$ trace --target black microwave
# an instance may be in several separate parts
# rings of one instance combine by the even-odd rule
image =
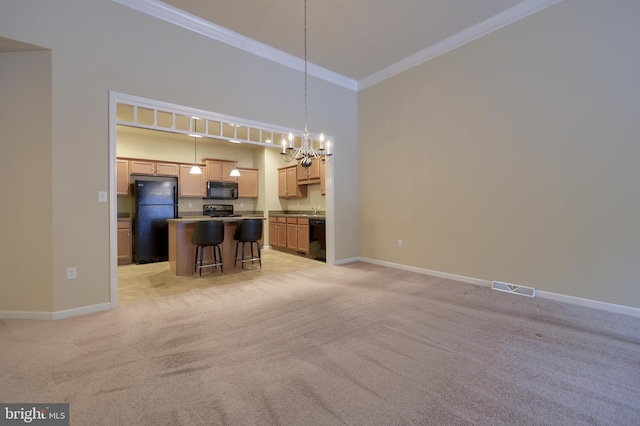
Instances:
[[[238,184],[234,182],[223,182],[207,181],[207,195],[206,199],[210,199],[229,200],[238,198]]]

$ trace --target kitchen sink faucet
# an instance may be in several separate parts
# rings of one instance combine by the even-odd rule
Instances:
[[[316,207],[312,207],[313,213],[314,216],[318,215],[318,211]]]

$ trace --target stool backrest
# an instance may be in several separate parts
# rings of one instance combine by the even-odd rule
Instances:
[[[196,223],[192,238],[192,244],[199,246],[208,246],[220,244],[224,241],[224,225],[222,221],[214,220],[209,221],[200,221]]]
[[[246,242],[259,241],[262,237],[263,223],[263,219],[244,219],[239,222],[234,237],[237,241]]]

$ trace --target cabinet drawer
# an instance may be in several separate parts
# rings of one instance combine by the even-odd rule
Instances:
[[[287,218],[285,217],[277,217],[277,222],[280,223],[285,223],[287,222]]]
[[[119,220],[121,221],[117,221],[117,228],[120,229],[129,229],[130,227],[130,221],[125,221]]]
[[[298,219],[296,218],[286,218],[286,222],[289,224],[296,224],[298,223]]]

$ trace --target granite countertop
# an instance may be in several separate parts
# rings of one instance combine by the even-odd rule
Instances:
[[[314,215],[312,211],[270,211],[269,214],[270,217],[281,217],[302,218],[325,219],[325,211],[318,211],[318,214]]]

